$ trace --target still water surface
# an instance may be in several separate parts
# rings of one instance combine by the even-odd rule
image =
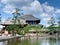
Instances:
[[[35,38],[31,37],[33,38],[21,39],[23,40],[19,39],[17,40],[13,39],[4,41],[0,41],[0,45],[60,45],[60,38],[55,38],[57,39],[53,38]]]

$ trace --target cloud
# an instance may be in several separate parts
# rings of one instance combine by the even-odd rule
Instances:
[[[3,6],[1,2],[0,3],[0,8],[2,8]],[[0,10],[1,10],[2,9],[0,9]]]
[[[4,6],[3,11],[7,13],[11,13],[13,10],[13,8],[20,8],[24,6],[29,6],[32,1],[33,3],[33,0],[1,0],[1,3],[5,5],[5,8]]]
[[[46,4],[43,6],[42,4],[41,5],[39,1],[36,0],[34,2],[31,3],[29,7],[27,6],[22,7],[23,10],[24,11],[24,14],[32,14],[40,18],[40,16],[42,21],[48,22],[51,19],[51,14],[49,12],[51,12],[54,11],[54,9],[53,10],[51,6],[48,6]],[[49,12],[46,12],[47,11],[47,8],[46,7],[48,7],[49,10],[48,10]],[[44,10],[44,9],[46,9]],[[45,7],[46,6],[46,7]]]
[[[60,9],[57,9],[55,13],[59,13],[58,14],[60,13]]]
[[[43,11],[42,6],[39,1],[36,0],[30,4],[31,9],[37,12],[38,11],[42,12]]]
[[[12,11],[16,8],[12,5],[9,4],[4,7],[6,8],[3,8],[3,11],[7,13],[10,13],[11,15]]]
[[[7,4],[8,0],[1,0],[1,3],[6,4]]]
[[[19,7],[27,5],[28,5],[34,0],[1,0],[1,3],[6,4],[6,5],[9,4]]]
[[[0,7],[2,7],[2,4],[0,2]]]
[[[43,18],[44,21],[48,21],[52,18],[50,17],[46,17],[48,18]]]
[[[8,13],[12,13],[13,10],[14,12],[14,8],[17,8],[15,7],[22,9],[23,9],[23,13],[26,14],[31,14],[36,16],[40,18],[41,18],[42,21],[44,21],[48,22],[51,18],[53,16],[57,17],[56,16],[56,14],[60,13],[60,9],[56,9],[55,7],[51,6],[49,6],[48,2],[46,2],[42,4],[37,0],[33,1],[35,0],[2,0],[1,2],[5,4],[5,6],[3,10],[4,12]],[[4,3],[4,1],[5,1],[5,2]]]
[[[47,13],[51,13],[53,11],[54,13],[54,7],[53,6],[49,6],[47,2],[46,2],[42,4],[42,6],[45,12]]]
[[[43,12],[43,10],[39,1],[36,0],[29,5],[31,6],[25,6],[21,8],[23,9],[25,13],[28,12],[26,13],[37,14],[41,14],[39,13]]]
[[[51,16],[47,13],[43,13],[40,15],[42,18],[42,20],[48,22],[51,18]]]
[[[44,17],[48,17],[50,15],[46,13],[43,13],[39,16]]]

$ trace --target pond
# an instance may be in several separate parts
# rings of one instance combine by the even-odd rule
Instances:
[[[20,40],[22,39],[13,39],[4,41],[0,41],[0,45],[60,45],[60,38],[38,38],[30,37],[32,38],[27,38]]]

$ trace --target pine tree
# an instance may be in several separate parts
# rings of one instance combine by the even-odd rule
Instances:
[[[0,15],[0,25],[1,23],[1,13]]]

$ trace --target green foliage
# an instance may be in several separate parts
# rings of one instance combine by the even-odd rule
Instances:
[[[14,24],[16,24],[16,20],[20,23],[19,17],[20,19],[20,12],[19,14],[20,10],[21,9],[15,8],[15,12],[12,13],[13,15],[14,20]]]
[[[19,26],[18,26],[14,24],[15,25],[11,25],[13,26],[13,30],[19,30],[20,29]]]
[[[58,24],[60,28],[60,16],[58,19]]]
[[[26,31],[27,33],[29,29],[30,31],[31,27],[32,26],[29,25],[25,26],[25,27],[20,29],[18,33],[21,35],[25,35]]]
[[[42,27],[39,25],[35,27],[38,29],[39,31]]]
[[[58,26],[57,29],[60,30],[60,26]]]
[[[24,27],[23,30],[28,31],[28,30],[32,28],[30,27],[32,26],[28,25]]]
[[[21,35],[25,35],[25,34],[24,30],[19,30],[18,34]]]
[[[41,30],[42,28],[42,26],[40,25],[36,25],[38,26],[31,27],[35,30]]]
[[[13,37],[14,35],[15,37],[17,32],[18,34],[17,29],[19,32],[19,27],[16,25],[10,25],[6,27],[6,30],[11,33],[12,33]],[[10,32],[11,31],[13,32]]]
[[[50,33],[52,33],[52,34],[57,30],[58,30],[59,27],[55,27],[54,25],[50,25],[48,28]]]
[[[7,26],[6,29],[7,31],[11,31],[13,28],[13,26],[11,25]]]
[[[53,27],[52,25],[48,27],[49,31],[49,32],[53,32],[55,28],[56,27]]]
[[[48,24],[52,24],[51,25],[55,23],[55,21],[54,17],[51,17],[51,18],[48,23]]]
[[[2,20],[1,19],[2,18],[0,13],[0,22],[0,24]]]
[[[7,32],[8,31],[15,30],[19,30],[19,27],[16,25],[10,25],[6,27]]]
[[[55,20],[54,17],[51,17],[51,18],[48,23],[49,24],[51,25],[48,27],[50,33],[53,33],[54,32],[56,28],[54,22],[55,24]]]

